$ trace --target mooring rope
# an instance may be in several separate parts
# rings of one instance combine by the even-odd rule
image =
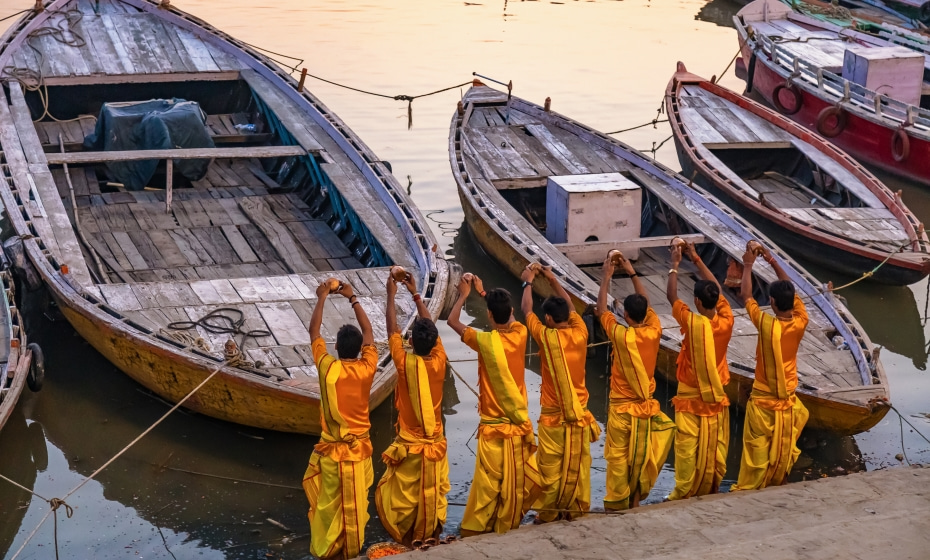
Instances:
[[[893,411],[899,416],[900,439],[902,454],[905,462],[909,465],[911,465],[906,453],[904,438],[903,424],[905,423],[926,442],[930,445],[930,440],[908,420],[894,406],[889,403],[888,405],[892,411]]]

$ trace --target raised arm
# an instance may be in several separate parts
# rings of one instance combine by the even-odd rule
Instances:
[[[458,334],[462,337],[467,327],[460,320],[461,311],[468,296],[471,290],[471,283],[463,276],[458,285],[458,297],[451,309],[449,315],[447,322],[450,327]]]
[[[747,250],[743,256],[743,271],[741,281],[741,285],[740,298],[744,304],[749,299],[752,297],[752,268],[757,255],[752,250]]]
[[[569,303],[570,308],[572,308],[572,301],[570,296],[561,284],[556,276],[552,271],[552,267],[542,267],[542,273],[550,285],[551,288],[555,291],[557,296],[562,298]]]
[[[675,243],[671,250],[670,262],[671,266],[671,270],[668,275],[666,296],[669,303],[674,305],[674,304],[678,299],[678,270],[680,266],[682,258],[682,252],[681,245]]]
[[[387,332],[389,336],[395,333],[400,333],[396,319],[396,311],[395,298],[397,291],[397,286],[389,271],[386,286],[386,308],[385,312]]]
[[[771,265],[775,272],[777,277],[779,280],[790,281],[790,279],[782,267],[780,263],[771,253],[768,248],[763,246],[762,250],[764,260]]]
[[[416,305],[419,317],[421,318],[432,319],[428,309],[423,301],[421,296],[417,292],[415,280],[412,274],[408,273],[405,278],[403,283],[410,293]]]
[[[532,285],[536,275],[535,271],[528,267],[524,269],[521,275],[521,279],[524,283],[523,293],[521,299],[521,309],[525,317],[526,316],[533,312]]]
[[[312,312],[309,328],[309,332],[311,341],[315,340],[321,336],[321,327],[324,308],[326,298],[330,292],[329,282],[327,279],[316,288],[317,300]]]
[[[717,285],[718,289],[722,290],[719,282],[713,274],[707,267],[697,253],[694,243],[688,243],[687,248],[688,256],[695,265],[698,270],[698,274],[701,279],[713,282]]]
[[[602,266],[602,277],[596,307],[596,314],[598,318],[607,311],[607,304],[609,289],[615,269],[611,254],[608,254]]]
[[[373,345],[374,341],[373,330],[369,319],[363,307],[356,296],[352,287],[347,283],[343,283],[337,293],[347,298],[353,309],[355,316],[363,335],[363,345]]]

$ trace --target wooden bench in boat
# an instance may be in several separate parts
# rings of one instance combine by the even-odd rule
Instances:
[[[78,164],[149,160],[153,159],[164,160],[186,159],[243,158],[256,158],[301,156],[307,153],[301,146],[262,146],[250,147],[149,150],[107,151],[51,153],[46,154],[46,159],[49,165],[62,164]]]
[[[688,242],[698,244],[706,242],[706,237],[702,234],[684,234],[676,236],[661,236],[647,237],[624,241],[593,242],[556,244],[552,244],[574,264],[581,266],[603,262],[608,252],[615,249],[625,254],[633,254],[641,249],[659,247],[668,247],[674,238],[679,237]]]

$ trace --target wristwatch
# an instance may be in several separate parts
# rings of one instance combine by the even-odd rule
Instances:
[[[530,282],[524,281],[522,284],[522,289],[524,289],[527,287],[531,286],[533,284]]]

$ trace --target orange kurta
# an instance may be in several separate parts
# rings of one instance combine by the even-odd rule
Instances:
[[[568,327],[558,329],[558,334],[561,341],[572,382],[582,407],[586,407],[589,398],[585,380],[588,333],[586,326],[580,315],[573,311],[569,314]],[[556,388],[544,356],[540,350],[541,366],[541,385],[540,404],[543,409],[557,408],[561,407]],[[530,313],[527,317],[527,328],[538,346],[546,326],[539,319],[535,313]]]
[[[510,373],[525,401],[528,397],[525,382],[525,366],[527,339],[528,334],[527,329],[523,324],[514,321],[508,327],[496,329],[501,339]],[[506,417],[506,412],[498,400],[489,378],[487,367],[480,351],[478,357],[479,397],[479,414],[484,417],[493,418],[499,418]],[[462,340],[468,347],[478,352],[479,350],[476,330],[470,327],[463,333]],[[531,424],[528,431],[532,431]]]
[[[400,334],[394,332],[389,339],[389,345],[392,357],[397,370],[398,382],[395,392],[395,405],[397,409],[400,428],[421,437],[425,435],[414,411],[409,397],[406,367],[406,351]],[[441,417],[441,406],[446,369],[446,355],[441,339],[437,339],[436,344],[428,356],[423,357],[428,372],[430,392],[434,409],[434,416],[437,420],[437,427],[441,432],[442,426],[439,421]]]
[[[636,416],[644,418],[653,416],[658,410],[658,402],[651,398],[656,388],[654,375],[660,346],[662,329],[660,321],[654,310],[650,307],[641,326],[635,328],[637,347],[650,380],[648,388],[635,389],[631,386],[627,376],[623,374],[618,353],[614,353],[612,363],[610,399],[637,401],[643,400],[642,396],[648,395],[645,400],[655,402],[654,409],[640,411]],[[602,326],[607,333],[611,333],[615,326],[619,326],[624,329],[629,328],[619,324],[613,312],[607,311],[601,315],[600,320]],[[626,409],[619,412],[627,412]]]
[[[716,315],[710,321],[713,332],[717,369],[722,384],[727,386],[730,376],[728,366],[727,351],[734,324],[734,316],[730,305],[726,299],[721,296],[716,307]],[[686,351],[690,343],[690,334],[686,328],[682,326],[681,331],[684,336],[682,348],[677,361],[677,380],[686,384],[691,387],[698,387],[698,382],[691,364],[690,352]],[[673,305],[673,316],[680,325],[687,324],[688,316],[692,312],[687,304],[680,300],[676,300]]]
[[[804,303],[799,296],[795,295],[791,319],[779,319],[782,328],[781,335],[781,349],[787,393],[794,393],[798,384],[797,361],[797,354],[809,320]],[[762,349],[757,346],[755,378],[753,389],[771,394],[775,391],[768,386],[762,358]],[[763,312],[754,298],[748,298],[745,305],[748,314],[754,325],[758,328],[762,317]]]
[[[334,460],[350,460],[357,461],[371,456],[373,449],[367,434],[370,428],[369,407],[369,397],[374,375],[377,368],[378,355],[377,350],[373,345],[367,345],[362,347],[359,359],[340,360],[344,371],[336,383],[336,396],[339,412],[349,426],[348,433],[358,437],[358,446],[352,448],[326,443],[325,439],[336,440],[340,438],[330,433],[321,406],[321,441],[314,447],[319,453],[333,455]],[[325,341],[320,336],[312,341],[312,350],[318,369],[322,360],[328,356]]]

